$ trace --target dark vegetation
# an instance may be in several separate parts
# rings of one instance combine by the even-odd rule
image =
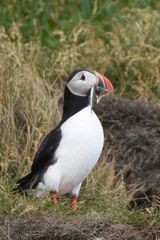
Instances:
[[[154,202],[159,208],[160,204],[160,199],[158,196],[160,192],[160,184],[159,186],[160,178],[160,107],[152,104],[145,103],[141,101],[130,101],[130,100],[118,97],[110,97],[107,99],[103,99],[100,105],[96,107],[96,111],[100,118],[104,129],[106,138],[104,152],[110,149],[110,152],[107,158],[107,161],[113,164],[115,176],[122,175],[126,186],[126,189],[132,193],[131,202],[132,206],[143,207],[147,204]]]
[[[27,240],[31,239],[46,240],[59,240],[63,239],[68,240],[81,240],[85,239],[96,240],[104,240],[102,239],[111,240],[131,240],[129,239],[136,240],[155,240],[156,235],[153,229],[148,229],[148,232],[144,230],[138,230],[133,227],[124,224],[110,223],[105,220],[107,219],[96,219],[82,220],[78,219],[74,220],[67,220],[63,218],[55,218],[52,216],[48,217],[43,217],[40,219],[26,218],[28,219],[20,219],[11,222],[7,221],[2,229],[2,233],[1,238],[2,240],[11,239],[20,240],[18,239]]]

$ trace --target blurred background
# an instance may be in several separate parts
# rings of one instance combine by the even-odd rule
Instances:
[[[159,10],[160,12],[160,2],[157,0],[111,0],[92,1],[90,0],[78,0],[72,1],[62,0],[58,1],[48,0],[41,0],[37,1],[31,0],[26,1],[10,0],[4,1],[2,0],[0,8],[0,24],[5,30],[10,39],[16,41],[18,40],[17,33],[22,43],[35,43],[38,41],[40,46],[48,49],[49,54],[55,54],[54,62],[50,63],[50,68],[54,67],[55,61],[58,66],[63,73],[58,75],[60,78],[73,69],[79,67],[84,66],[99,70],[106,74],[113,82],[117,90],[122,94],[133,98],[142,97],[147,100],[157,100],[159,93],[159,83],[160,23]],[[58,73],[56,68],[56,75]]]

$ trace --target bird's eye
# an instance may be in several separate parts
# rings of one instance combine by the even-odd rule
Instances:
[[[80,78],[81,80],[85,80],[85,75],[83,73],[82,76]]]

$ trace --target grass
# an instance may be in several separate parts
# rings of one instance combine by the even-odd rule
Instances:
[[[160,216],[154,205],[151,206],[145,209],[135,209],[129,210],[127,206],[129,198],[129,195],[127,195],[124,186],[123,179],[119,180],[115,186],[114,181],[114,177],[113,173],[112,166],[106,166],[105,160],[100,163],[94,170],[87,179],[84,184],[79,198],[79,207],[77,212],[72,212],[70,208],[70,201],[67,197],[62,197],[59,199],[59,203],[55,206],[52,205],[51,200],[49,195],[43,198],[37,199],[30,195],[26,196],[18,194],[14,195],[10,192],[13,187],[15,179],[14,179],[9,175],[5,178],[1,178],[0,187],[1,185],[0,192],[1,201],[0,210],[0,219],[10,219],[32,217],[38,218],[46,216],[50,216],[59,217],[70,219],[106,219],[111,222],[115,223],[128,224],[133,226],[141,230],[146,228],[151,229],[158,232],[160,230],[159,228]]]
[[[125,8],[131,9],[136,8],[142,9],[146,9],[150,11],[158,10],[160,9],[160,5],[158,0],[134,0],[136,1],[117,0],[113,1],[109,0],[96,1],[86,0],[79,1],[67,0],[56,1],[48,0],[40,0],[36,2],[32,0],[26,2],[24,0],[20,2],[17,0],[12,1],[8,0],[6,1],[2,0],[0,12],[1,17],[0,21],[0,25],[3,25],[8,32],[11,27],[13,22],[16,22],[20,24],[20,29],[24,39],[28,42],[31,38],[35,39],[40,38],[43,44],[53,48],[60,48],[60,36],[56,35],[56,39],[53,34],[52,35],[53,30],[60,30],[64,32],[68,35],[72,32],[72,30],[77,24],[81,22],[83,23],[87,22],[94,26],[97,30],[97,32],[103,36],[104,31],[112,29],[115,24],[119,22],[121,24],[125,24]]]
[[[4,7],[0,9],[1,16],[0,23],[1,27],[0,32],[0,160],[0,203],[0,218],[14,218],[20,216],[34,216],[46,214],[62,214],[68,217],[81,216],[105,217],[116,222],[123,222],[142,227],[149,225],[159,229],[160,218],[154,205],[144,210],[127,210],[127,205],[129,197],[124,190],[123,179],[114,186],[113,172],[107,175],[109,166],[103,165],[103,159],[85,182],[79,199],[79,211],[74,215],[70,212],[68,199],[63,198],[59,205],[52,207],[49,196],[43,199],[36,199],[31,196],[27,197],[12,194],[10,191],[18,178],[29,171],[35,153],[40,141],[46,133],[58,123],[61,117],[63,89],[64,82],[69,72],[77,68],[84,67],[94,69],[105,74],[110,78],[114,85],[116,94],[134,99],[140,98],[144,100],[159,103],[160,95],[159,81],[160,77],[160,60],[159,56],[160,48],[160,30],[159,1],[154,0],[142,1],[100,1],[84,1],[78,5],[80,1],[71,1],[70,5],[66,6],[66,1],[39,1],[38,6],[31,0],[28,6],[25,1],[19,2],[15,0],[13,5],[11,1],[2,1]],[[76,14],[72,17],[73,10]],[[65,4],[65,12],[62,11]]]

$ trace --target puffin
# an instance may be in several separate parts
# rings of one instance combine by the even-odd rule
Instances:
[[[48,193],[50,193],[53,204],[57,204],[58,202],[59,196],[67,194],[71,200],[71,208],[73,211],[77,210],[78,203],[77,200],[83,180],[88,176],[97,162],[101,154],[104,143],[104,135],[102,126],[93,109],[94,102],[99,102],[102,97],[110,94],[113,90],[113,86],[109,79],[102,74],[92,70],[86,69],[79,69],[72,72],[68,77],[68,79],[65,84],[63,110],[62,118],[58,125],[46,135],[35,155],[30,173],[18,180],[16,188],[15,187],[13,192],[26,193],[28,189],[35,189],[34,193],[37,197],[41,197]]]

